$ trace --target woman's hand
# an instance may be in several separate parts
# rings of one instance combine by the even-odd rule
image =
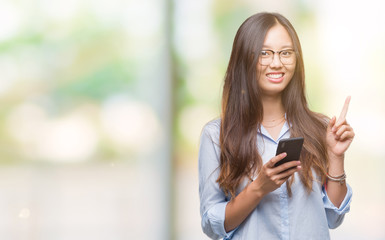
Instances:
[[[344,106],[337,121],[335,116],[331,119],[328,125],[326,139],[328,151],[329,154],[332,154],[333,157],[341,159],[344,157],[344,154],[349,147],[352,142],[355,135],[352,127],[347,123],[346,118],[347,113],[350,100],[350,95],[346,99]]]
[[[273,191],[279,187],[291,176],[300,169],[300,161],[293,161],[274,167],[274,164],[286,157],[286,152],[274,157],[269,161],[263,165],[255,181],[252,182],[248,185],[234,198],[226,205],[224,226],[226,233],[234,229],[242,223],[246,218],[255,208],[263,198],[267,194]]]
[[[301,169],[301,161],[292,161],[288,162],[276,167],[273,166],[281,160],[286,157],[287,153],[281,153],[273,158],[261,167],[262,168],[253,184],[257,184],[255,185],[258,186],[258,190],[262,193],[263,196],[277,189],[293,175],[293,174]]]

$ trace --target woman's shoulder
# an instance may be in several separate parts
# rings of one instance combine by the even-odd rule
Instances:
[[[204,125],[202,132],[202,134],[206,134],[208,136],[213,140],[216,139],[216,140],[219,139],[220,130],[221,124],[221,120],[220,118],[216,118],[216,119],[210,121]]]
[[[330,118],[328,116],[318,112],[310,111],[310,116],[313,120],[313,122],[315,122],[319,123],[318,126],[322,126],[322,128],[328,127],[326,126],[329,124]]]
[[[221,123],[221,119],[219,118],[215,118],[217,119],[214,119],[208,122],[204,125],[204,129],[206,129],[219,130],[220,128]]]
[[[328,123],[329,125],[330,118],[327,116],[321,113],[315,113],[315,114],[319,120],[323,125],[325,127],[327,127]]]

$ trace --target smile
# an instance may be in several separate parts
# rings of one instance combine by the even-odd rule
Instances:
[[[285,74],[281,72],[282,73],[270,73],[266,74],[267,78],[270,82],[277,83],[279,83],[283,81],[284,77]]]
[[[277,79],[283,77],[284,74],[282,73],[278,73],[280,74],[267,74],[267,77]]]

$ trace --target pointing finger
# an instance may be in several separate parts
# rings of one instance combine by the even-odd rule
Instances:
[[[349,96],[348,96],[345,101],[345,103],[342,110],[340,115],[337,121],[337,125],[339,125],[345,121],[349,105],[351,97]]]

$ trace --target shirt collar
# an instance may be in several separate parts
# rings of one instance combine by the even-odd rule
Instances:
[[[283,126],[277,139],[278,140],[274,140],[265,128],[261,125],[261,130],[260,134],[266,138],[274,142],[274,143],[278,143],[281,139],[290,129],[290,127],[287,121],[286,120]],[[286,113],[285,115],[285,121],[286,119]]]

